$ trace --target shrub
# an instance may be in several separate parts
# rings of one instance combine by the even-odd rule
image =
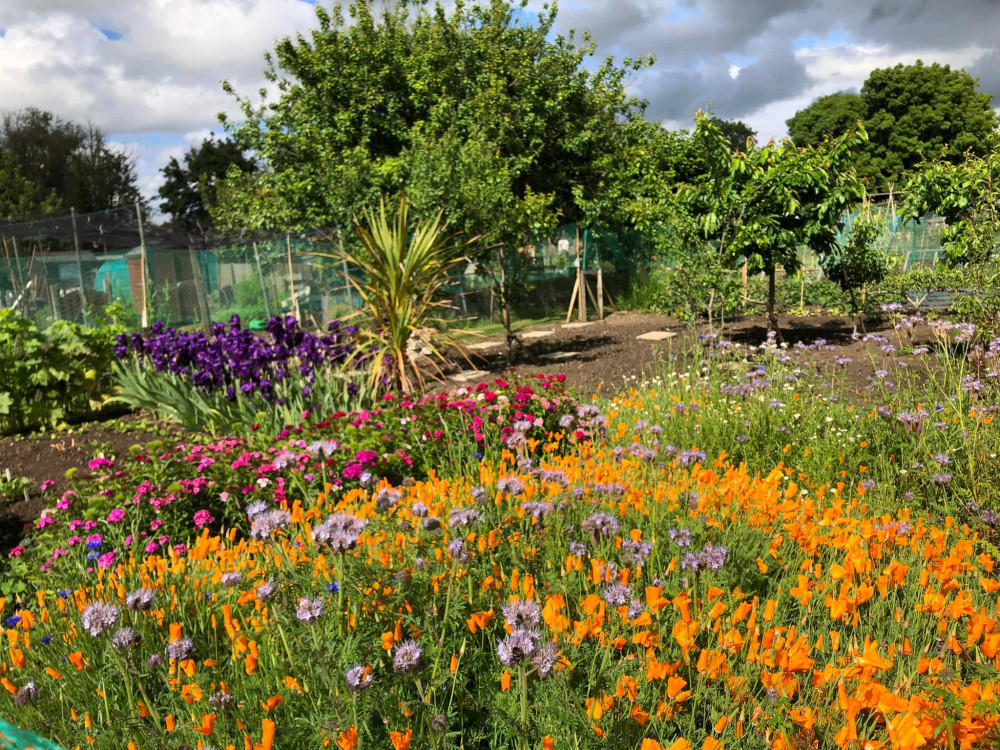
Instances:
[[[54,426],[65,420],[80,419],[91,416],[105,405],[114,385],[110,372],[114,356],[113,351],[115,328],[108,326],[89,328],[60,320],[43,331],[12,310],[0,309],[0,433],[16,432],[40,426]]]

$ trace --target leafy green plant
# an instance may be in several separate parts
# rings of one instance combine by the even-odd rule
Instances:
[[[304,413],[315,410],[321,413],[334,413],[371,400],[358,391],[365,385],[357,386],[349,368],[330,368],[309,386],[308,395],[304,394],[305,379],[293,376],[273,385],[275,399],[272,404],[242,395],[230,399],[223,389],[206,390],[194,385],[186,376],[168,372],[148,372],[137,359],[126,359],[113,364],[114,375],[122,391],[112,398],[114,402],[145,410],[178,423],[190,430],[206,430],[213,434],[238,434],[251,429],[277,434],[288,425],[298,423]],[[234,380],[234,387],[239,390],[240,382]]]
[[[0,473],[0,505],[8,503],[12,503],[27,499],[28,495],[28,491],[32,483],[30,479],[12,474],[9,468]]]
[[[720,253],[731,263],[746,262],[751,272],[765,271],[769,280],[767,308],[771,327],[777,331],[775,312],[777,267],[782,266],[788,273],[797,271],[801,263],[797,248],[805,246],[821,256],[833,251],[848,207],[864,196],[864,187],[849,165],[854,150],[868,139],[863,129],[815,147],[800,149],[787,142],[769,144],[752,148],[746,153],[732,151],[718,126],[707,115],[698,115],[694,139],[703,149],[711,169],[710,178],[691,195],[691,203],[699,215],[703,236],[718,243]]]
[[[852,318],[863,315],[863,302],[859,291],[870,284],[878,284],[889,272],[889,259],[883,250],[875,245],[883,230],[882,223],[872,210],[870,204],[866,199],[861,210],[852,223],[845,242],[833,248],[821,257],[821,264],[829,278],[843,289],[849,297]]]
[[[369,345],[373,351],[371,377],[372,386],[384,380],[391,390],[399,389],[406,393],[425,387],[427,367],[421,364],[410,347],[411,338],[418,336],[430,355],[425,362],[440,372],[438,364],[446,361],[440,347],[445,344],[464,352],[461,343],[449,332],[435,333],[436,343],[426,333],[434,324],[443,325],[434,315],[435,311],[448,303],[439,299],[441,290],[448,281],[448,271],[465,262],[464,251],[475,239],[457,243],[453,237],[446,236],[442,213],[432,220],[411,225],[407,200],[401,197],[397,211],[391,212],[382,200],[377,214],[366,209],[362,221],[355,221],[359,246],[351,251],[332,239],[337,252],[319,254],[345,261],[360,271],[349,280],[363,300],[362,313],[369,321]]]
[[[0,311],[0,433],[18,432],[37,426],[54,426],[65,420],[82,418],[92,414],[105,404],[114,386],[110,374],[116,329],[109,326],[90,328],[60,320],[43,331],[15,312],[4,309]]]
[[[622,303],[625,307],[645,311],[674,315],[683,321],[692,322],[701,318],[707,318],[710,325],[717,318],[724,319],[738,314],[743,309],[742,288],[737,273],[723,267],[717,254],[706,248],[704,252],[684,254],[676,265],[660,269],[651,270],[634,285]]]

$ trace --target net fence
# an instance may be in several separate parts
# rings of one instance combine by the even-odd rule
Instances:
[[[294,314],[317,327],[358,310],[362,300],[349,282],[358,271],[335,257],[334,232],[293,234],[273,232],[185,232],[145,221],[138,206],[123,206],[91,214],[44,215],[0,221],[0,307],[13,308],[43,327],[58,320],[93,324],[109,305],[137,327],[159,320],[175,327],[227,320],[235,314],[255,325],[278,313]],[[456,269],[445,288],[450,316],[467,322],[499,317],[501,277],[515,314],[525,319],[566,313],[578,288],[587,305],[596,305],[595,292],[611,305],[637,279],[671,265],[675,259],[659,237],[622,227],[587,228],[572,223],[560,227],[549,237],[507,255],[503,278],[493,255],[479,257]],[[937,262],[941,254],[941,220],[931,216],[918,223],[904,222],[888,209],[882,209],[883,233],[878,243],[900,269]],[[803,270],[814,278],[823,275],[814,256],[802,250]],[[586,282],[580,290],[577,269]],[[842,238],[851,231],[849,216]]]

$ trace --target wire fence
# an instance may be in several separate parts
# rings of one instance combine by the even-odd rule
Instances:
[[[278,313],[289,313],[317,326],[357,311],[362,301],[349,282],[355,270],[332,256],[326,233],[185,232],[147,222],[139,206],[125,206],[91,214],[39,215],[0,222],[0,307],[13,308],[43,327],[59,319],[92,324],[107,306],[114,305],[119,316],[133,316],[137,328],[158,320],[177,326],[223,321],[235,314],[255,325]],[[586,228],[573,224],[559,227],[553,235],[507,257],[517,262],[507,275],[507,293],[518,317],[539,317],[567,311],[580,298],[596,308],[624,293],[635,278],[672,264],[673,259],[658,238],[627,228]],[[498,278],[487,259],[478,258],[456,270],[446,288],[451,316],[468,320],[495,319],[499,312]],[[896,257],[900,269],[936,262],[941,254],[941,220],[932,216],[918,223],[902,221],[888,209],[883,209],[882,250]],[[803,267],[814,278],[822,274],[814,257],[802,252]]]

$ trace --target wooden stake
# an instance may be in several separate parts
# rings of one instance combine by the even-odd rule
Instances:
[[[601,264],[598,264],[597,273],[597,279],[596,283],[597,287],[597,301],[596,305],[598,312],[599,321],[604,319],[604,308],[603,304],[604,298],[603,275]]]
[[[140,244],[141,272],[142,299],[141,328],[146,329],[149,325],[148,313],[147,268],[147,256],[144,235],[143,221],[140,202],[137,200],[135,206],[137,215]]]
[[[295,294],[293,271],[290,238],[290,234],[286,234],[287,257],[289,280],[291,300],[291,312],[298,320],[300,316],[299,308]]]
[[[580,275],[578,271],[567,313],[566,319],[566,323],[570,322],[577,299],[580,287]]]
[[[87,299],[85,293],[85,284],[82,266],[81,251],[77,229],[76,216],[75,208],[71,206],[71,215],[72,227],[76,258],[76,262],[79,279],[79,289],[81,310],[83,319],[85,325],[89,325],[87,309]],[[140,238],[141,236],[141,218],[140,220]]]
[[[586,278],[585,273],[583,276],[583,281],[587,296],[590,300],[593,306],[597,309],[601,307],[597,301],[593,292]]]
[[[206,334],[210,331],[211,320],[205,292],[204,281],[200,266],[200,260],[192,245],[189,244],[189,261],[191,265],[193,279],[199,311],[200,322]]]
[[[584,323],[587,319],[585,295],[583,289],[585,282],[583,274],[583,268],[584,260],[582,256],[582,252],[579,233],[579,227],[577,224],[576,235],[577,273],[577,278],[579,287],[578,302],[578,320]]]
[[[262,271],[257,244],[256,242],[252,242],[253,246],[255,261],[262,293],[264,301],[266,313],[268,318],[272,317],[264,278]]]

